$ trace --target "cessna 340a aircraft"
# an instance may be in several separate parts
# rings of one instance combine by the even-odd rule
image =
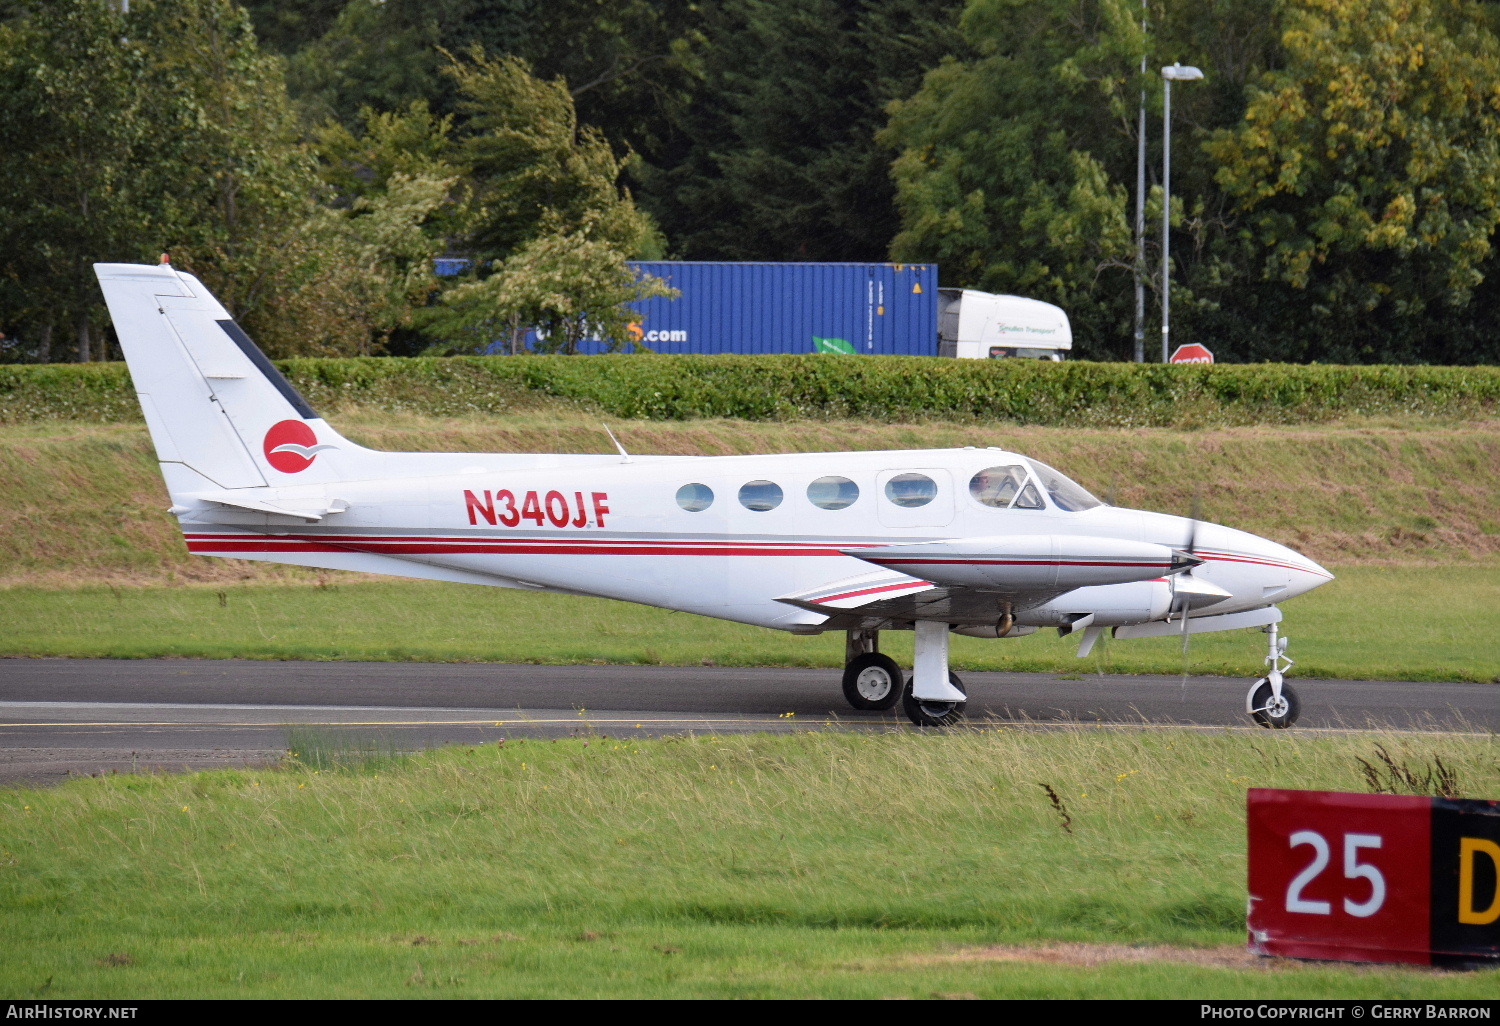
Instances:
[[[1286,547],[1244,532],[1183,517],[1107,506],[1058,471],[1016,453],[990,448],[704,457],[610,455],[387,453],[352,444],[319,418],[198,280],[163,265],[98,264],[96,268],[188,548],[200,554],[618,599],[797,633],[847,632],[844,696],[858,710],[886,710],[900,702],[914,724],[939,727],[961,718],[967,694],[948,666],[950,633],[1009,639],[1050,627],[1079,638],[1084,656],[1106,628],[1122,639],[1258,627],[1269,635],[1268,672],[1250,687],[1246,710],[1262,726],[1287,727],[1298,716],[1276,605],[1332,579],[1325,569]],[[915,664],[911,680],[878,648],[882,630],[914,630]]]

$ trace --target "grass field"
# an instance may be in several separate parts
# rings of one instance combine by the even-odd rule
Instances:
[[[1454,766],[1464,795],[1500,793],[1500,762],[1493,736],[1268,734],[1258,731],[1024,731],[977,728],[938,735],[825,733],[621,741],[600,737],[453,748],[402,759],[309,759],[277,769],[83,779],[43,791],[0,791],[0,991],[12,998],[293,997],[1235,997],[1494,998],[1500,974],[1248,962],[1244,955],[1244,805],[1246,785],[1367,790],[1360,759],[1375,762],[1377,742],[1406,767]],[[1105,954],[1100,964],[1049,964],[1030,948],[1070,944],[1168,947],[1166,951]]]
[[[0,655],[115,657],[164,656],[515,662],[842,666],[843,634],[804,637],[606,600],[437,583],[384,581],[319,587],[311,583],[60,589],[0,588]],[[1286,604],[1284,627],[1297,663],[1293,676],[1490,682],[1500,679],[1500,572],[1492,567],[1340,567],[1335,582]],[[1106,642],[1083,661],[1075,657],[1076,645],[1048,631],[1009,640],[952,639],[955,668],[972,669],[1178,673],[1184,668],[1180,645],[1176,638]],[[1264,654],[1263,634],[1250,630],[1193,636],[1190,671],[1257,677]],[[891,631],[882,647],[910,665],[911,634]]]
[[[1244,792],[1248,785],[1364,790],[1376,743],[1418,770],[1441,756],[1470,797],[1500,795],[1500,753],[1494,736],[997,729],[982,725],[945,734],[837,734],[521,742],[403,756],[345,749],[339,737],[299,736],[300,758],[283,767],[162,777],[116,776],[0,793],[0,991],[11,997],[1237,997],[1494,998],[1500,975],[1260,962],[1244,957]],[[0,426],[0,655],[156,656],[840,666],[841,636],[805,638],[601,600],[311,572],[186,555],[141,426],[56,423]],[[1201,515],[1289,543],[1330,566],[1338,580],[1285,606],[1295,675],[1489,681],[1500,679],[1500,436],[1495,423],[1389,421],[1302,428],[1116,431],[959,424],[632,422],[614,425],[633,452],[712,453],[1002,445],[1052,462],[1122,504]],[[354,438],[380,448],[497,451],[601,451],[609,445],[592,417],[550,409],[448,421],[354,409],[333,420]],[[1175,638],[1104,644],[1080,661],[1069,643],[1047,632],[1010,642],[954,638],[958,668],[1179,673],[1184,664]],[[1194,637],[1191,671],[1258,675],[1264,637],[1243,631]],[[909,663],[911,636],[896,632],[884,647]]]

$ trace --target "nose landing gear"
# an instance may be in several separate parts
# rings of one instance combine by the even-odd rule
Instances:
[[[1296,693],[1284,680],[1284,672],[1294,665],[1294,661],[1285,655],[1288,639],[1279,636],[1277,624],[1273,623],[1262,628],[1268,635],[1269,652],[1265,661],[1271,668],[1266,675],[1253,684],[1247,696],[1246,709],[1257,724],[1270,729],[1284,729],[1296,722],[1300,713],[1300,701]]]

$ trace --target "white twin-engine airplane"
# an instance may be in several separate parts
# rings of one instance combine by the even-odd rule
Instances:
[[[992,448],[701,457],[607,455],[390,453],[368,450],[345,439],[319,418],[197,279],[163,265],[95,265],[188,548],[200,554],[618,599],[797,633],[847,632],[844,696],[858,710],[886,710],[900,701],[912,722],[925,726],[950,725],[962,716],[967,693],[948,667],[950,633],[1009,639],[1049,627],[1080,636],[1083,657],[1107,627],[1120,639],[1260,627],[1269,635],[1269,670],[1248,691],[1247,712],[1264,727],[1288,727],[1298,716],[1276,605],[1332,579],[1324,568],[1284,546],[1244,532],[1187,518],[1107,506],[1058,471],[1022,455]],[[910,680],[878,647],[882,630],[915,630],[915,666]]]

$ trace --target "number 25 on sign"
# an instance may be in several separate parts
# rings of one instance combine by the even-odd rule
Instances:
[[[1247,795],[1249,922],[1250,949],[1262,954],[1306,958],[1430,964],[1500,960],[1500,802],[1326,792],[1253,789]]]

